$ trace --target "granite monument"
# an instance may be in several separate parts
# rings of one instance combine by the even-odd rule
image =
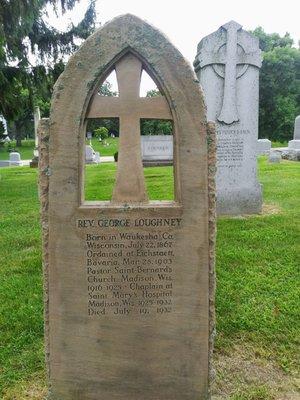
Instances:
[[[261,53],[259,46],[258,38],[242,29],[241,25],[231,20],[222,26],[215,32],[202,39],[198,46],[196,59],[194,63],[195,69],[204,92],[207,108],[207,119],[215,121],[217,133],[217,176],[216,180],[217,192],[217,214],[245,214],[260,213],[262,206],[262,195],[261,186],[257,179],[257,163],[256,159],[258,132],[258,111],[259,69],[261,65]]]

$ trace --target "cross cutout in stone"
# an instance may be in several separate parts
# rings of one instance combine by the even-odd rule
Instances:
[[[107,118],[118,117],[120,125],[118,160],[117,175],[112,197],[112,202],[117,203],[139,203],[148,201],[145,185],[141,153],[140,132],[140,118],[153,119],[161,119],[172,120],[172,115],[167,101],[164,96],[139,98],[139,93],[141,77],[143,67],[141,61],[130,52],[124,56],[116,63],[115,68],[119,91],[119,97],[100,96],[97,92],[93,97],[87,114],[87,118]]]
[[[228,125],[233,123],[239,121],[236,100],[236,80],[244,74],[248,66],[251,65],[260,68],[262,63],[260,50],[255,52],[249,53],[238,54],[238,32],[243,27],[234,21],[231,21],[221,27],[227,32],[226,51],[225,57],[220,51],[224,44],[219,47],[216,52],[201,51],[200,55],[200,59],[195,62],[195,70],[210,65],[215,65],[217,64],[225,66],[225,72],[224,76],[221,75],[214,69],[217,74],[224,78],[224,90],[222,108],[218,120]],[[245,67],[240,74],[237,74],[237,65],[244,65]]]

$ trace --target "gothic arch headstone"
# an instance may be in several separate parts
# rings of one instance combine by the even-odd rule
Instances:
[[[86,41],[70,60],[55,87],[52,102],[50,121],[42,120],[40,126],[40,187],[44,251],[46,352],[50,387],[49,398],[55,400],[160,400],[198,400],[207,398],[214,323],[213,299],[214,283],[214,138],[213,127],[206,123],[203,97],[192,70],[180,54],[158,30],[132,15],[126,15],[115,19],[100,29]],[[96,114],[103,115],[114,114],[120,117],[120,156],[118,176],[112,202],[90,202],[84,200],[84,138],[86,119]],[[141,173],[140,145],[137,120],[152,113],[154,117],[171,118],[174,124],[174,155],[175,201],[149,202]],[[138,98],[138,77],[143,67],[155,80],[164,95],[159,101]],[[117,71],[118,79],[122,86],[119,98],[111,99],[96,97],[95,90],[114,67]]]

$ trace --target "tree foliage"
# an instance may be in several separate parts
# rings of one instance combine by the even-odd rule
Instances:
[[[277,33],[269,34],[265,33],[260,26],[252,32],[258,37],[260,42],[260,47],[263,51],[263,62],[260,74],[259,124],[259,136],[268,138],[272,140],[284,141],[292,139],[295,116],[300,115],[300,50],[293,47],[293,41],[288,33],[281,37]]]
[[[173,127],[171,121],[156,119],[142,119],[141,122],[141,135],[171,135],[173,131]],[[161,96],[160,90],[156,90],[154,89],[147,92],[146,97],[154,97]]]
[[[46,21],[46,6],[52,6],[58,15],[74,8],[78,0],[34,0],[30,1],[18,0],[5,1],[0,0],[0,112],[7,120],[10,126],[13,125],[17,135],[19,135],[32,113],[34,105],[39,105],[45,117],[49,109],[50,96],[54,82],[63,69],[63,57],[76,49],[76,40],[86,38],[94,30],[95,11],[94,0],[90,1],[89,6],[82,20],[77,26],[71,25],[66,32],[61,32],[49,25]]]
[[[109,131],[106,127],[102,126],[98,128],[97,127],[94,131],[94,134],[96,138],[101,139],[101,141],[105,141],[105,139],[107,139],[109,135]]]

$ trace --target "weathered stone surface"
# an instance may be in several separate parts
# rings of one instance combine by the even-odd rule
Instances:
[[[248,214],[261,212],[262,203],[261,186],[257,180],[257,168],[256,161],[258,130],[258,101],[259,69],[261,65],[261,55],[258,46],[258,39],[242,29],[240,25],[232,20],[215,32],[202,39],[198,46],[197,56],[194,65],[205,95],[208,119],[216,122],[217,138],[217,214]]]
[[[289,149],[296,150],[300,150],[300,115],[295,118],[294,131],[294,133],[293,140],[289,141],[288,145]]]
[[[271,149],[271,141],[268,139],[258,139],[257,144],[257,154],[260,155],[269,154],[269,153]]]
[[[142,161],[144,165],[160,165],[167,164],[172,165],[173,161],[173,135],[150,135],[148,136],[141,136]]]
[[[214,242],[215,238],[214,149],[214,130],[212,124],[207,127],[203,97],[191,69],[182,56],[159,31],[134,16],[126,15],[111,21],[89,38],[70,60],[55,87],[51,109],[49,155],[46,142],[41,139],[40,150],[40,184],[44,247],[46,340],[50,387],[49,398],[55,400],[197,400],[208,398],[214,326]],[[155,119],[159,110],[165,109],[174,126],[174,165],[175,201],[150,202],[140,177],[140,188],[124,181],[141,167],[139,133],[136,129],[136,120],[144,117],[118,97],[115,112],[126,121],[132,120],[130,124],[120,124],[120,144],[119,155],[123,160],[119,165],[114,197],[111,202],[89,202],[84,199],[84,171],[86,119],[92,111],[103,115],[106,111],[104,98],[98,111],[94,103],[96,90],[113,68],[118,68],[126,59],[136,67],[140,64],[158,84],[167,104],[146,106],[148,111],[152,109]],[[139,100],[132,95],[131,100],[139,108]],[[127,71],[126,62],[120,70]],[[133,132],[127,131],[127,126],[133,127]],[[126,138],[134,147],[127,146]]]

